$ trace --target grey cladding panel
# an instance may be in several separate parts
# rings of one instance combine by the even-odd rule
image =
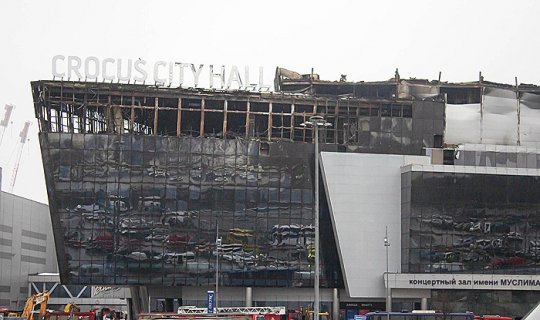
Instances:
[[[40,264],[46,264],[46,259],[44,258],[39,258],[31,256],[23,255],[21,255],[21,260],[22,262],[26,262]]]
[[[33,251],[46,252],[46,246],[37,245],[29,243],[23,242],[22,241],[21,248],[24,249],[31,250]]]
[[[0,259],[6,259],[11,260],[13,258],[14,254],[8,252],[4,252],[0,251]]]
[[[45,234],[40,233],[28,230],[23,229],[22,232],[22,236],[30,237],[33,238],[43,240],[47,240],[47,235]]]
[[[4,232],[11,233],[13,232],[13,228],[10,226],[0,224],[0,232]]]

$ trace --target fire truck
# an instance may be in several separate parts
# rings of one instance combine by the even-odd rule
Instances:
[[[174,319],[192,319],[203,320],[207,319],[240,320],[286,320],[286,312],[285,307],[225,307],[217,308],[211,312],[206,308],[188,307],[180,307],[177,313],[140,313],[138,319],[141,320]]]

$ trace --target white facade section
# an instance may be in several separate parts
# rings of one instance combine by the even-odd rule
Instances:
[[[481,142],[481,107],[480,103],[475,104],[446,104],[446,119],[445,142],[449,144],[462,144],[466,143],[477,144]]]
[[[340,153],[321,152],[321,167],[331,216],[346,289],[351,298],[385,297],[383,278],[386,268],[386,251],[384,244],[385,228],[388,227],[389,249],[389,272],[401,272],[401,167],[411,164],[429,164],[429,157],[396,155]],[[323,228],[331,226],[320,226]]]
[[[518,102],[516,93],[510,90],[490,88],[486,88],[484,92],[482,108],[482,139],[481,143],[486,144],[518,145]]]
[[[446,114],[445,143],[450,144],[484,144],[538,147],[540,136],[540,95],[524,92],[517,94],[515,90],[495,88],[484,88],[480,103],[466,104],[446,104]]]
[[[432,289],[443,290],[447,289],[468,290],[509,290],[532,291],[538,291],[540,288],[540,276],[536,275],[516,275],[494,274],[389,274],[389,284],[390,288],[411,289]]]

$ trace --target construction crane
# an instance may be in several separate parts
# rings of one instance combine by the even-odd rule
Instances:
[[[33,320],[33,312],[36,305],[40,306],[39,314],[37,320],[42,320],[46,313],[46,309],[49,298],[49,292],[45,291],[46,292],[36,294],[28,298],[25,305],[24,309],[20,317],[29,320]]]
[[[16,162],[15,162],[13,171],[11,179],[9,192],[12,193],[13,191],[16,180],[19,167],[20,161],[25,143],[26,143],[29,129],[31,123],[30,121],[26,121],[23,128],[20,133],[19,135],[20,139],[17,149]]]
[[[1,146],[2,142],[7,126],[9,125],[10,121],[11,114],[14,108],[14,106],[9,104],[6,104],[5,107],[4,117],[1,121],[0,119],[0,144]]]

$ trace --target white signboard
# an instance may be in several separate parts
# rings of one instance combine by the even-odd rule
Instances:
[[[91,294],[92,298],[118,298],[122,299],[130,297],[129,288],[122,287],[102,286],[92,286],[92,289]]]
[[[82,58],[75,56],[56,55],[52,59],[52,72],[54,79],[59,79],[77,81],[95,81],[124,83],[147,84],[170,87],[195,87],[206,86],[212,89],[233,89],[253,91],[269,91],[272,87],[264,82],[264,71],[261,66],[255,71],[246,66],[242,69],[234,65],[230,67],[189,63],[172,61],[157,61],[153,63],[141,59],[99,58],[93,56]]]
[[[410,289],[478,289],[501,290],[528,290],[533,291],[540,290],[540,276],[534,275],[515,275],[493,274],[389,274],[389,284],[390,288]]]

